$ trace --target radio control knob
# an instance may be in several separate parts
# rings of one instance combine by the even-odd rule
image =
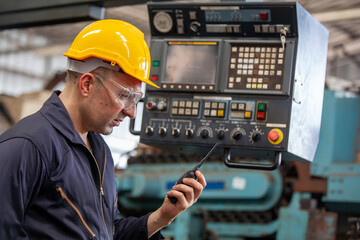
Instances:
[[[220,138],[220,140],[224,139],[225,135],[225,131],[221,130],[219,130],[217,134],[219,140]]]
[[[159,101],[157,104],[157,109],[161,111],[162,111],[166,110],[167,106],[166,102],[164,101]]]
[[[147,126],[145,130],[145,132],[147,135],[151,135],[155,132],[154,131],[153,127],[149,126]]]
[[[173,128],[171,133],[172,135],[172,136],[176,137],[180,135],[180,129],[178,128]]]
[[[203,129],[200,133],[200,136],[204,139],[206,139],[209,135],[209,131],[207,129]]]
[[[188,128],[190,129],[186,129],[185,134],[186,136],[190,138],[193,137],[194,133],[192,129]]]
[[[240,140],[242,136],[242,132],[240,131],[235,131],[232,137],[233,139],[237,141]]]
[[[158,134],[161,136],[165,136],[167,132],[166,128],[165,127],[161,127],[160,129],[159,127]]]

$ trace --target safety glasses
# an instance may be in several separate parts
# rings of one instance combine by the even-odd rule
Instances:
[[[143,93],[141,92],[133,92],[114,81],[110,79],[106,81],[106,84],[102,78],[96,75],[96,76],[100,81],[104,87],[110,94],[113,98],[122,108],[127,110],[134,106],[139,102],[142,97]]]

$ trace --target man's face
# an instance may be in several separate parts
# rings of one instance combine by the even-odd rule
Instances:
[[[111,88],[114,88],[114,84],[109,81],[110,80],[115,82],[128,89],[132,92],[141,92],[141,82],[129,75],[122,73],[117,72],[111,75],[109,80],[105,80],[103,83],[99,82],[96,84],[96,88],[97,96],[94,97],[90,107],[93,110],[90,117],[92,123],[91,130],[105,135],[112,134],[113,128],[119,126],[122,121],[126,117],[134,118],[136,111],[136,104],[129,108],[124,108],[121,99],[117,102],[111,92]],[[101,81],[98,77],[95,81]]]

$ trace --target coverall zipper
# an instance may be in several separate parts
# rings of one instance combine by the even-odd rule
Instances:
[[[100,192],[99,190],[100,200],[101,212],[102,216],[106,231],[108,239],[110,240],[110,239],[104,216],[103,207],[103,203],[102,199],[104,195],[103,185],[104,171],[105,173],[106,163],[106,150],[105,145],[103,145],[104,151],[104,157],[105,157],[103,170],[103,174],[101,175],[99,166],[94,155],[93,154],[86,146],[87,145],[84,145],[86,148],[90,153],[97,167],[100,180]]]
[[[74,209],[81,221],[85,227],[94,239],[95,235],[93,231],[92,231],[85,221],[80,212],[77,208],[67,196],[64,192],[61,187],[57,187],[57,191],[61,194],[62,198],[66,200],[70,206]]]

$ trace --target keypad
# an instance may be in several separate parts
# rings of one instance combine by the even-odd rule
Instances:
[[[254,108],[254,103],[252,102],[231,102],[230,113],[230,117],[233,119],[240,119],[249,120],[253,118]]]
[[[231,44],[231,52],[228,81],[227,86],[228,89],[257,90],[275,90],[280,91],[282,90],[282,86],[284,70],[284,53],[283,48],[279,45],[261,45]]]
[[[206,117],[212,117],[221,118],[225,117],[225,112],[226,104],[225,102],[211,101],[205,101],[204,106],[204,110],[203,115]]]
[[[177,116],[177,115],[184,116],[197,116],[199,115],[200,103],[198,100],[173,100],[172,103],[172,107],[171,114]]]

